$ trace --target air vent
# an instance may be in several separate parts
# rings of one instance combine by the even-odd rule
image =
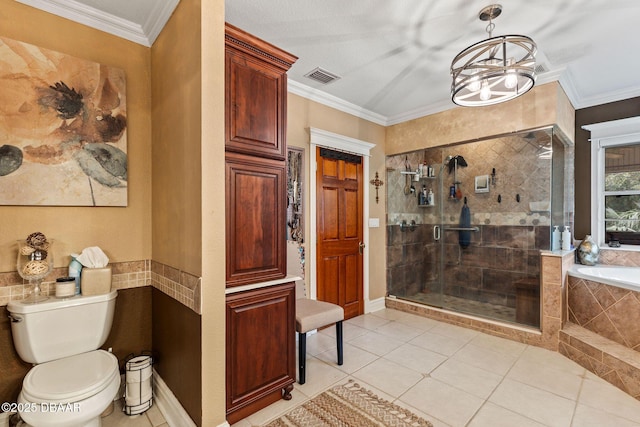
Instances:
[[[332,82],[340,78],[340,76],[329,72],[318,67],[306,74],[305,73],[305,77],[312,79],[323,84],[327,84]]]
[[[535,67],[535,73],[537,74],[541,74],[545,73],[549,71],[549,68],[547,64],[543,63],[537,63]]]

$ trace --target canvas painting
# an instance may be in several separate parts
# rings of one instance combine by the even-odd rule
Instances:
[[[0,205],[55,206],[127,206],[127,122],[125,74],[123,70],[6,38],[0,38]]]

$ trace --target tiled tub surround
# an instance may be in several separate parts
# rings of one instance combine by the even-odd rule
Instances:
[[[200,278],[166,265],[150,260],[119,262],[109,264],[112,269],[112,289],[127,289],[148,286],[156,288],[197,313],[201,315],[200,292]],[[5,306],[12,300],[20,300],[25,298],[29,295],[31,288],[28,282],[22,279],[16,271],[0,273],[0,306]],[[60,277],[69,276],[67,267],[56,268],[46,277],[41,286],[42,293],[51,296],[55,296],[55,280]]]
[[[540,251],[549,247],[549,226],[513,226],[479,225],[479,232],[472,233],[470,247],[462,248],[458,243],[459,232],[441,231],[444,249],[440,254],[440,244],[433,239],[433,224],[420,224],[412,231],[402,231],[398,225],[387,226],[387,281],[389,294],[410,299],[418,294],[432,294],[440,291],[437,274],[440,258],[444,255],[443,294],[515,309],[517,295],[525,285],[538,291],[540,275]],[[538,327],[536,319],[529,319],[524,323]],[[517,321],[513,318],[504,320]]]
[[[568,322],[560,333],[560,352],[602,378],[608,381],[636,398],[640,400],[640,327],[640,292],[617,287],[581,278],[568,276]]]

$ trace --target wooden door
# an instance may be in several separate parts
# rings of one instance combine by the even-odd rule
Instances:
[[[316,155],[317,165],[317,299],[338,304],[344,308],[346,320],[364,313],[363,288],[363,257],[362,253],[363,229],[362,157],[318,147]]]

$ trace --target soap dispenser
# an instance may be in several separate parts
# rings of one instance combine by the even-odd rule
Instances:
[[[552,251],[557,251],[561,249],[561,243],[560,245],[561,239],[561,233],[558,227],[559,226],[554,226],[554,227],[552,235],[552,248],[551,246]]]
[[[569,251],[571,248],[571,233],[569,227],[570,226],[565,226],[563,231],[562,234],[562,250],[565,251]]]

